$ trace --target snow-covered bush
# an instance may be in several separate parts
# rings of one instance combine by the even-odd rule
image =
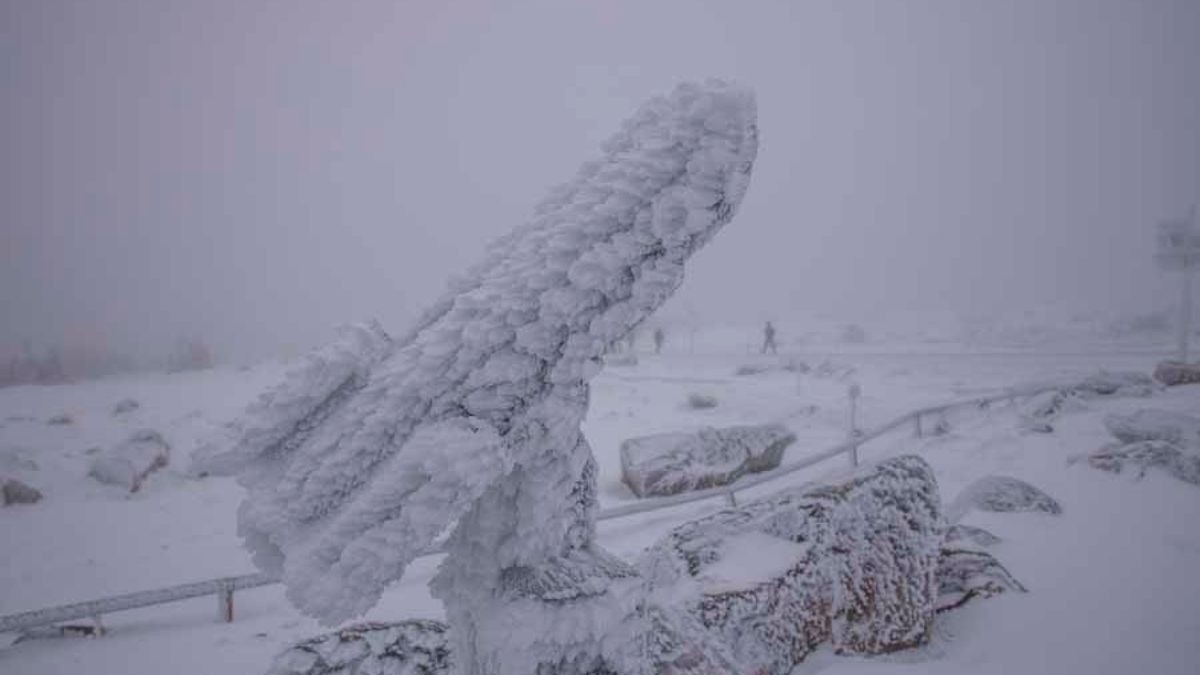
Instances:
[[[785,450],[797,437],[781,424],[722,428],[705,428],[689,433],[669,433],[633,438],[622,442],[620,449],[622,480],[640,497],[668,495],[727,484],[748,473],[766,471],[779,466]]]
[[[598,372],[604,350],[650,316],[681,284],[684,262],[731,219],[747,188],[757,148],[756,115],[752,94],[734,85],[710,82],[684,85],[647,103],[604,145],[603,153],[537,207],[532,221],[493,244],[485,261],[463,276],[406,334],[394,341],[368,340],[346,354],[317,357],[333,364],[331,373],[314,364],[260,401],[233,430],[228,448],[218,442],[201,456],[200,468],[236,472],[250,493],[239,512],[239,528],[259,567],[281,576],[291,601],[329,624],[359,615],[375,604],[385,586],[402,575],[407,564],[449,528],[448,555],[432,585],[452,627],[455,659],[463,673],[531,673],[544,666],[563,672],[591,668],[614,647],[605,637],[629,611],[632,600],[603,591],[615,573],[594,544],[595,464],[579,426],[587,411],[588,380]],[[560,578],[580,580],[580,595],[570,602],[506,595],[505,576],[515,569],[569,569]]]

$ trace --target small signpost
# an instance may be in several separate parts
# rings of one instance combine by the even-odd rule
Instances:
[[[1168,270],[1180,272],[1181,281],[1181,294],[1178,325],[1179,363],[1188,363],[1188,343],[1191,330],[1191,310],[1192,306],[1191,287],[1192,276],[1200,263],[1200,231],[1196,224],[1196,209],[1193,205],[1187,218],[1164,220],[1159,223],[1157,236],[1158,248],[1155,258],[1159,265]]]

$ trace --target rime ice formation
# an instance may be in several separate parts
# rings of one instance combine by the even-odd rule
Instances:
[[[654,629],[648,632],[648,641],[678,643],[677,649],[651,654],[652,672],[742,672],[786,674],[821,644],[828,641],[840,653],[877,654],[914,646],[926,640],[934,614],[937,591],[935,576],[943,536],[938,489],[931,468],[917,456],[903,456],[876,464],[839,483],[799,488],[681,525],[648,551],[640,565],[648,604],[662,608],[679,605],[702,626],[686,633],[686,639],[660,640]],[[702,644],[711,654],[731,654],[738,669],[726,671],[694,651]]]
[[[427,620],[409,620],[393,623],[374,622],[355,625],[303,641],[287,649],[275,658],[265,675],[449,675],[453,672],[447,634],[448,628],[444,623]]]
[[[1026,592],[1025,588],[989,553],[969,548],[950,545],[943,547],[939,555],[937,574],[938,595],[936,606],[938,612],[955,609],[976,598],[985,598],[1009,591]]]
[[[681,283],[685,261],[731,219],[746,190],[757,148],[755,103],[748,90],[725,83],[685,84],[644,104],[603,147],[603,153],[539,205],[532,221],[493,244],[485,260],[457,281],[407,335],[391,341],[374,327],[361,328],[322,353],[257,404],[234,432],[231,447],[211,449],[198,468],[238,473],[250,492],[239,512],[239,529],[260,568],[281,575],[292,603],[329,624],[359,615],[375,604],[384,586],[402,575],[407,564],[448,528],[447,556],[431,587],[445,605],[458,666],[462,673],[530,673],[543,666],[563,672],[600,668],[613,618],[627,615],[633,601],[607,591],[608,581],[633,574],[594,546],[595,464],[579,428],[588,404],[588,380],[597,372],[605,346],[616,342],[658,308]],[[556,579],[547,595],[514,579]]]
[[[781,424],[719,428],[705,428],[693,433],[667,433],[629,439],[621,443],[620,451],[623,481],[640,497],[669,495],[687,491],[728,484],[747,473],[765,471],[778,467],[784,451],[795,439],[795,435]]]

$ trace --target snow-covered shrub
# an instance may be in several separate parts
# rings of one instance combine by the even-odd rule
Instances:
[[[638,566],[644,575],[646,606],[682,606],[700,625],[673,642],[689,645],[719,645],[732,655],[739,672],[784,675],[826,641],[839,653],[880,654],[921,644],[929,637],[937,596],[936,573],[942,536],[939,494],[931,468],[917,456],[903,456],[868,467],[843,482],[787,490],[771,497],[693,521],[674,529],[647,552]],[[698,672],[685,664],[690,652],[681,648],[675,652],[684,663],[659,663],[652,672]],[[652,625],[647,641],[655,640]]]
[[[280,575],[293,604],[330,624],[358,615],[374,605],[385,586],[403,574],[407,564],[449,529],[447,555],[432,586],[453,628],[455,658],[464,672],[522,673],[589,668],[614,645],[605,640],[633,601],[605,591],[565,603],[504,595],[504,576],[510,568],[553,568],[570,559],[579,570],[609,569],[585,561],[601,556],[594,543],[595,463],[579,428],[587,410],[588,380],[600,370],[602,354],[665,302],[682,281],[684,262],[730,220],[745,193],[758,146],[754,97],[743,88],[715,81],[682,86],[645,104],[603,147],[603,154],[538,205],[532,221],[491,245],[487,258],[461,278],[403,337],[336,362],[333,375],[313,368],[270,393],[234,431],[228,449],[219,442],[201,457],[200,468],[236,472],[250,493],[239,511],[239,529],[260,568]]]
[[[676,432],[633,438],[622,442],[620,449],[622,480],[640,497],[668,495],[727,484],[748,473],[766,471],[779,466],[785,450],[797,437],[781,424],[722,428],[705,428],[689,433]]]
[[[169,461],[169,446],[158,432],[146,429],[134,433],[125,441],[99,453],[92,461],[89,467],[88,475],[100,482],[120,486],[132,492],[138,492],[150,474],[166,466]]]
[[[1057,501],[1041,490],[1022,480],[1005,476],[986,476],[967,486],[946,509],[947,523],[957,523],[971,508],[989,512],[1039,512],[1057,515],[1062,513],[1062,508]]]

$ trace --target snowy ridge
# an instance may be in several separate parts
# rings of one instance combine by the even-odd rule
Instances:
[[[502,571],[517,566],[535,568],[592,542],[595,505],[591,452],[579,430],[588,402],[587,380],[598,372],[600,355],[665,301],[681,282],[684,261],[730,219],[746,191],[757,146],[754,100],[746,89],[719,82],[683,85],[646,103],[603,148],[603,154],[542,202],[530,223],[492,245],[488,258],[457,282],[404,339],[388,344],[368,338],[313,362],[338,364],[327,371],[316,364],[252,408],[231,451],[211,453],[214,468],[236,468],[251,493],[239,512],[239,530],[261,568],[281,574],[291,600],[304,611],[332,624],[363,613],[440,532],[457,522],[435,590],[460,636],[455,650],[467,665],[491,658],[463,640],[487,641],[485,627],[466,623],[487,614],[481,606],[501,584]],[[569,638],[584,653],[591,649],[586,627]]]

